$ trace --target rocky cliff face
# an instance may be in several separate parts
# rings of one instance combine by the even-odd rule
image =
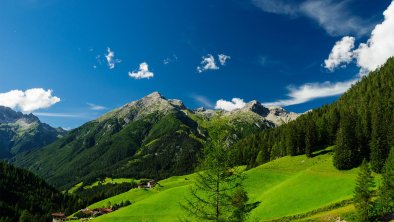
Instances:
[[[290,112],[281,107],[277,106],[273,106],[267,107],[263,106],[259,101],[253,100],[253,101],[246,103],[244,107],[240,109],[232,110],[234,111],[214,110],[207,110],[203,108],[197,108],[194,112],[207,118],[211,118],[215,116],[221,116],[230,118],[239,117],[243,118],[251,123],[255,122],[256,124],[260,123],[264,123],[266,125],[270,127],[276,127],[289,122],[296,119],[300,114],[294,113],[295,112]]]
[[[31,113],[27,115],[20,112],[17,112],[7,107],[0,106],[0,158],[9,158],[20,152],[26,151],[40,147],[42,147],[54,141],[58,138],[66,132],[61,129],[56,129],[44,123],[41,123],[39,119]]]

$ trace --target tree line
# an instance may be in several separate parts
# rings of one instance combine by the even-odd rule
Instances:
[[[49,185],[43,180],[26,170],[21,169],[0,161],[0,222],[11,222],[18,221],[22,222],[26,221],[33,222],[39,222],[52,220],[50,214],[54,212],[61,212],[67,215],[71,214],[86,205],[85,201],[73,196],[61,193],[53,187]]]
[[[336,168],[344,170],[359,166],[364,158],[370,162],[373,171],[380,173],[388,156],[390,148],[394,146],[394,58],[390,58],[384,66],[364,77],[350,88],[339,100],[333,103],[303,114],[296,120],[274,129],[266,130],[260,133],[252,135],[241,140],[233,146],[234,164],[245,164],[250,167],[254,167],[277,158],[289,155],[293,156],[305,154],[311,158],[316,151],[335,145],[333,163]]]

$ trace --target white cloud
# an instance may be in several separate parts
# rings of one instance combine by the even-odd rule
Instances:
[[[342,64],[345,64],[342,66],[344,66],[349,63],[353,60],[353,53],[352,51],[354,47],[355,38],[353,37],[345,36],[339,41],[337,41],[330,54],[329,53],[329,58],[324,61],[325,67],[331,71],[332,71],[337,67]]]
[[[372,32],[370,37],[366,43],[361,43],[358,48],[352,51],[344,52],[351,47],[345,47],[342,49],[345,55],[342,59],[338,59],[337,62],[330,61],[330,58],[334,51],[338,43],[334,46],[333,50],[330,54],[329,59],[325,61],[326,66],[325,67],[331,70],[343,63],[349,63],[353,59],[357,60],[357,64],[360,68],[360,74],[364,74],[370,71],[374,70],[385,63],[387,59],[394,55],[394,28],[394,2],[392,2],[388,8],[383,12],[384,17],[384,21],[380,24],[376,25]],[[349,39],[353,37],[344,37],[343,39]],[[352,46],[349,42],[348,46]],[[327,66],[327,61],[329,61]]]
[[[303,16],[310,18],[316,22],[329,34],[333,36],[350,34],[354,34],[359,36],[367,34],[371,29],[371,25],[367,23],[360,18],[351,14],[348,9],[348,1],[343,1],[339,2],[331,0],[306,0],[299,4],[289,3],[292,1],[276,0],[253,0],[254,5],[266,12],[276,14],[292,16],[292,17]]]
[[[87,104],[91,110],[96,110],[94,111],[103,110],[108,109],[106,107],[98,105],[91,103],[87,103]]]
[[[352,84],[356,83],[359,79],[354,79],[349,81],[332,83],[327,81],[323,83],[308,83],[298,87],[288,87],[289,92],[288,95],[289,99],[281,100],[274,102],[264,103],[264,105],[269,106],[287,106],[299,104],[307,102],[315,99],[339,95],[344,93],[350,88]]]
[[[234,98],[230,101],[222,100],[222,99],[217,101],[216,104],[215,109],[222,109],[227,111],[231,111],[237,109],[243,108],[246,104],[243,100],[243,99],[238,98]]]
[[[227,60],[231,59],[231,57],[227,55],[221,54],[219,54],[218,57],[219,61],[222,66],[226,65]]]
[[[191,97],[205,107],[210,108],[214,107],[211,101],[207,98],[203,96],[199,95],[192,95]]]
[[[384,64],[389,57],[394,56],[394,1],[392,1],[389,7],[383,13],[384,17],[384,21],[380,24],[376,25],[367,43],[362,43],[359,47],[355,52],[358,66],[367,71],[372,71],[379,67],[380,65]]]
[[[139,69],[138,70],[133,72],[129,72],[129,76],[132,78],[137,79],[142,79],[146,78],[148,79],[154,77],[154,73],[150,71],[149,70],[148,64],[145,62],[144,62],[139,65]]]
[[[121,63],[121,60],[116,58],[115,59],[115,54],[108,46],[107,50],[107,54],[105,56],[106,59],[108,64],[109,69],[114,69],[116,64],[119,63]]]
[[[48,108],[57,103],[60,102],[60,98],[52,95],[53,90],[45,90],[41,88],[32,88],[34,89],[29,89],[25,91],[18,90],[14,90],[4,93],[0,93],[0,105],[20,110],[25,113],[29,113],[36,110],[41,109]]]
[[[84,118],[87,116],[82,114],[65,113],[57,113],[41,112],[34,112],[34,115],[38,116],[49,117],[57,117],[74,118]]]
[[[276,14],[290,15],[294,15],[298,14],[299,9],[298,8],[296,5],[294,5],[278,0],[253,0],[253,4],[261,9],[266,12]]]
[[[358,17],[351,14],[348,9],[348,1],[341,1],[337,2],[332,0],[308,0],[301,4],[300,8],[300,12],[304,15],[314,20],[329,34],[333,36],[344,35],[352,33],[358,36],[366,35],[371,29],[371,24],[368,24]]]
[[[170,57],[168,57],[163,60],[163,64],[166,65],[177,61],[178,59],[177,55],[174,54]]]
[[[172,61],[170,58],[166,58],[163,60],[163,64],[167,65],[168,64]]]
[[[208,70],[218,70],[219,68],[216,64],[215,58],[210,54],[206,55],[208,56],[204,56],[202,57],[201,66],[198,66],[197,69],[198,72],[201,73]]]
[[[332,70],[341,65],[349,63],[354,59],[357,59],[357,64],[360,68],[360,74],[365,74],[366,72],[374,70],[385,63],[387,59],[394,55],[394,1],[390,5],[384,12],[384,20],[382,23],[375,26],[370,37],[366,43],[361,43],[357,49],[353,50],[354,46],[354,38],[346,36],[340,41],[336,43],[327,60],[325,60],[325,68]],[[298,87],[289,87],[288,99],[276,101],[277,102],[266,103],[263,105],[273,105],[286,106],[304,103],[314,99],[338,95],[342,94],[360,79],[360,75],[354,79],[348,81],[332,83],[331,82],[317,83],[308,83]],[[315,2],[322,2],[319,0]]]

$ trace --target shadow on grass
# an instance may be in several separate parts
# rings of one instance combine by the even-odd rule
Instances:
[[[261,202],[259,201],[249,204],[246,205],[247,211],[248,212],[250,212],[254,209],[258,207]]]
[[[318,151],[312,154],[311,157],[315,157],[321,155],[322,155],[333,152],[333,150],[321,150],[319,151]]]

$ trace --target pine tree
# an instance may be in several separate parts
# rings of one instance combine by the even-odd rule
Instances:
[[[231,157],[228,156],[229,152],[228,147],[224,145],[223,139],[224,137],[215,137],[220,139],[214,139],[205,150],[205,157],[201,167],[201,171],[197,174],[195,182],[190,190],[190,198],[187,198],[181,206],[188,214],[199,220],[222,221],[229,221],[235,211],[240,212],[236,206],[232,204],[233,198],[237,190],[242,188],[243,174],[236,168],[232,168],[231,163]]]
[[[256,164],[259,165],[263,164],[264,162],[263,150],[260,150],[256,158]]]
[[[388,145],[388,138],[387,133],[388,119],[384,115],[384,108],[383,103],[379,99],[376,104],[375,112],[373,113],[372,120],[372,129],[370,147],[371,151],[370,156],[371,167],[374,172],[380,173],[382,170],[385,161],[388,155],[389,150]]]
[[[354,119],[352,115],[346,112],[341,115],[340,127],[338,131],[334,156],[333,161],[334,161],[334,165],[337,169],[344,170],[353,168],[359,165],[360,161],[359,160],[359,154],[357,146],[357,142],[355,138],[354,126],[353,125]]]
[[[27,222],[31,221],[31,218],[32,216],[29,211],[25,210],[23,210],[19,219],[19,222]]]
[[[388,159],[387,159],[383,169],[382,178],[382,185],[380,188],[380,194],[379,201],[381,205],[383,212],[381,213],[385,214],[394,213],[394,147],[393,147],[390,152]]]
[[[364,159],[360,168],[355,189],[354,192],[354,200],[353,200],[356,208],[359,221],[369,221],[371,215],[372,205],[372,190],[374,186],[374,180],[371,174],[371,171],[368,164],[366,160]]]
[[[313,152],[313,147],[316,146],[317,136],[317,132],[315,123],[311,120],[308,120],[306,126],[305,146],[305,152],[308,157],[311,157]]]
[[[246,220],[247,215],[249,211],[247,203],[248,199],[247,193],[243,187],[238,187],[235,192],[232,196],[231,201],[232,205],[234,208],[233,214],[230,220],[231,221],[238,222],[242,222]]]

